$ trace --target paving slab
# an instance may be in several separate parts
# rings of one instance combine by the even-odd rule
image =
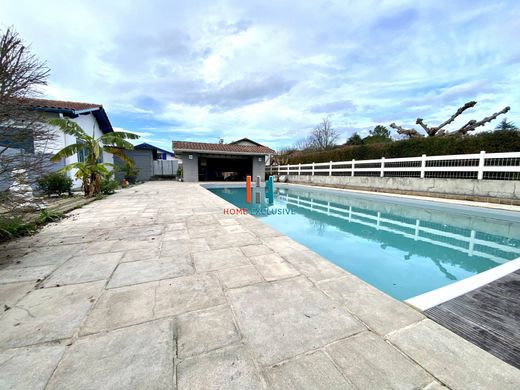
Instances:
[[[269,283],[265,283],[229,290],[228,294],[242,335],[251,347],[257,361],[264,365],[271,365],[299,354],[307,352],[366,329],[362,324],[340,309],[337,304],[325,295],[304,278],[295,278]]]
[[[163,241],[161,248],[161,257],[169,257],[179,255],[189,255],[198,252],[202,251],[206,251],[210,249],[206,242],[205,238],[198,238],[194,239],[182,239],[171,241]]]
[[[48,381],[56,367],[65,349],[66,346],[56,345],[50,346],[37,346],[12,349],[0,352],[0,389],[18,390],[37,389],[44,389]]]
[[[7,253],[7,256],[0,260],[0,264],[8,265],[12,268],[32,267],[54,265],[59,265],[72,257],[81,246],[75,245],[62,245],[58,246],[54,246],[34,248],[27,248],[19,249],[10,253]]]
[[[0,270],[0,283],[11,283],[27,281],[35,281],[43,279],[53,272],[57,265],[48,265],[46,266],[41,266],[21,268],[18,267],[14,268],[8,267]]]
[[[422,368],[405,357],[396,349],[385,341],[382,337],[371,332],[364,332],[325,347],[327,352],[340,368],[345,375],[358,389],[420,389],[432,382],[433,378]]]
[[[173,378],[174,350],[174,335],[171,320],[158,320],[113,331],[85,337],[78,339],[66,352],[56,371],[49,382],[48,389],[174,389]]]
[[[114,272],[106,288],[113,288],[148,282],[157,280],[173,278],[193,274],[194,270],[190,257],[185,255],[168,257],[130,262],[124,262],[120,264]]]
[[[188,312],[207,308],[219,305],[226,302],[222,289],[216,275],[211,273],[207,273],[159,281],[156,293],[155,312],[155,317],[160,317],[176,315]]]
[[[259,239],[251,233],[247,232],[245,233],[231,233],[217,236],[213,236],[206,238],[208,244],[211,249],[220,249],[228,247],[238,247],[256,244],[260,244],[261,243]]]
[[[16,283],[0,284],[0,315],[8,306],[8,308],[12,307],[22,298],[35,287],[35,282],[19,282],[21,283]]]
[[[93,255],[84,255],[73,257],[58,268],[44,281],[43,286],[50,287],[73,284],[102,280],[108,279],[117,265],[122,256],[122,253],[108,253]]]
[[[315,352],[283,363],[266,370],[266,375],[269,389],[278,390],[291,390],[295,389],[304,390],[340,390],[357,389],[339,371],[328,357],[321,351]]]
[[[218,273],[219,278],[222,282],[226,288],[234,288],[241,287],[264,281],[263,277],[261,275],[253,265],[244,266],[228,269],[220,270]]]
[[[239,346],[222,349],[203,355],[185,360],[178,364],[177,369],[177,380],[178,390],[214,390],[223,389],[250,390],[263,389],[263,383],[259,374],[252,360],[246,351],[244,347]]]
[[[201,311],[193,312],[178,316],[175,321],[177,328],[177,335],[178,339],[177,343],[178,353],[179,357],[183,358],[192,356],[211,351],[237,342],[241,339],[234,322],[232,313],[228,305],[225,305]]]
[[[317,286],[330,296],[342,304],[351,312],[376,332],[383,335],[424,319],[424,316],[416,310],[394,299],[350,274],[347,274],[342,278],[330,280],[317,283]]]
[[[481,349],[430,320],[424,320],[417,324],[395,332],[388,336],[389,340],[400,349],[451,389],[518,389],[520,382],[520,371]]]
[[[291,264],[286,261],[279,255],[272,253],[274,254],[269,254],[250,257],[251,261],[266,280],[270,281],[292,277],[299,275],[299,273]]]
[[[35,290],[28,294],[0,318],[0,348],[25,346],[37,343],[68,338],[72,337],[103,288],[104,282],[94,282],[84,284]]]
[[[193,258],[195,267],[199,272],[209,271],[248,265],[250,265],[250,262],[240,249],[235,247],[236,248],[227,248],[200,252],[193,254]]]
[[[123,255],[120,262],[127,262],[143,260],[152,259],[158,259],[160,256],[160,252],[159,248],[152,250],[144,249],[132,250],[123,252],[122,251]]]
[[[282,256],[297,269],[303,274],[313,281],[319,281],[328,279],[337,278],[345,276],[345,271],[313,252],[305,250],[305,251],[295,249],[290,255]]]
[[[263,255],[273,253],[272,249],[262,244],[257,244],[259,245],[249,245],[241,247],[240,248],[244,254],[245,256],[249,257]]]
[[[135,285],[105,290],[88,316],[79,334],[84,335],[121,327],[140,323],[154,319],[154,308],[156,293],[158,282],[151,282]]]

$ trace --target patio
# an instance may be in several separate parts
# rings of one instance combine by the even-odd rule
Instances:
[[[3,308],[0,318],[0,388],[27,389],[96,388],[127,389],[255,389],[259,388],[294,389],[406,388],[415,389],[519,388],[520,371],[433,322],[405,304],[392,299],[249,215],[224,215],[223,208],[233,206],[196,184],[171,182],[147,182],[72,212],[66,220],[46,226],[39,234],[3,246],[0,256],[0,302]]]

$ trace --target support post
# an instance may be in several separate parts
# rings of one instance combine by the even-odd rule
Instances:
[[[355,161],[357,160],[353,159],[352,158],[351,165],[351,169],[352,169],[351,174],[352,178],[354,175],[355,165]]]
[[[483,176],[485,163],[485,156],[486,152],[481,150],[479,158],[479,162],[477,178],[479,180],[483,180]]]
[[[426,159],[426,155],[424,154],[422,154],[421,159],[421,165],[420,178],[423,179],[425,178]]]
[[[329,166],[329,176],[332,176],[332,161],[330,161]]]
[[[312,176],[314,176],[315,164],[313,161],[312,166]]]
[[[384,177],[384,173],[385,161],[385,157],[382,157],[381,160],[381,168],[380,177]]]
[[[301,176],[301,163],[299,163],[298,166],[298,176]]]

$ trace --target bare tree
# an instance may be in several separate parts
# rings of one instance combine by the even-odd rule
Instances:
[[[309,137],[309,143],[312,149],[317,150],[327,150],[333,148],[336,144],[339,137],[339,132],[333,128],[331,123],[328,118],[324,118],[321,123],[314,128]]]
[[[444,128],[451,123],[466,110],[473,107],[478,103],[475,101],[470,101],[461,106],[452,116],[437,126],[433,126],[431,127],[424,123],[423,118],[417,118],[416,123],[425,131],[428,136],[443,136],[447,134],[459,134],[464,135],[471,131],[473,131],[497,118],[499,115],[507,113],[510,109],[510,107],[506,107],[499,111],[479,121],[471,120],[458,129],[448,133]],[[416,129],[406,129],[393,123],[389,126],[396,129],[399,134],[405,135],[411,138],[420,137],[422,136]]]
[[[35,182],[49,163],[49,155],[42,152],[44,145],[53,139],[55,133],[35,111],[29,109],[27,99],[38,94],[38,88],[45,84],[50,71],[44,63],[39,61],[37,57],[30,53],[29,47],[25,45],[19,36],[12,28],[8,28],[0,37],[0,189],[4,191],[11,183],[15,172],[25,171],[26,184],[31,184]],[[3,195],[3,208],[8,207],[10,198],[7,193]]]

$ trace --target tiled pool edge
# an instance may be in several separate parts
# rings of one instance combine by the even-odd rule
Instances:
[[[448,285],[405,300],[404,302],[421,311],[423,311],[462,295],[488,284],[505,276],[520,269],[520,258],[518,258],[467,278]]]

